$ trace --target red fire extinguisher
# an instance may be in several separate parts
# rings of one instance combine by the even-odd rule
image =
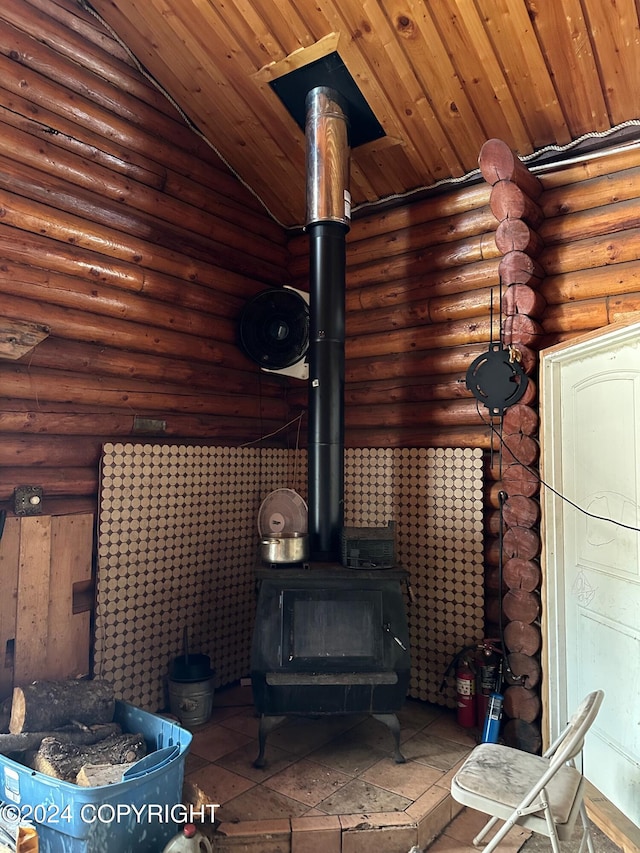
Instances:
[[[461,656],[458,661],[455,674],[456,684],[457,721],[460,726],[470,728],[476,724],[476,693],[475,689],[476,681],[476,676],[472,669],[466,656]]]

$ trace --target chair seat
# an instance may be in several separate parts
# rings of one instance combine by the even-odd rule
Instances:
[[[549,767],[549,759],[501,745],[488,743],[477,746],[454,777],[451,790],[453,797],[464,805],[484,811],[488,801],[493,803],[492,813],[504,818],[508,817]],[[583,778],[575,767],[563,766],[550,781],[546,789],[553,818],[558,825],[566,824],[573,816],[572,811]],[[539,818],[544,819],[542,813],[536,813]]]

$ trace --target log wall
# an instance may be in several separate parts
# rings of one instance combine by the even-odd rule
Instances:
[[[25,322],[41,332],[42,343],[0,357],[0,505],[11,510],[14,487],[23,483],[43,486],[46,511],[95,511],[100,449],[105,440],[144,436],[145,441],[187,440],[237,444],[281,427],[287,414],[283,383],[259,373],[236,345],[237,318],[243,305],[255,292],[286,281],[286,236],[197,134],[185,124],[169,101],[137,71],[119,45],[71,0],[6,0],[0,9],[0,290],[2,297],[0,337],[14,338],[14,324]]]
[[[116,42],[72,0],[5,0],[0,7],[0,512],[8,512],[0,549],[4,596],[0,611],[0,700],[10,692],[12,683],[86,674],[90,659],[90,625],[94,600],[94,533],[102,446],[109,441],[240,444],[281,428],[288,418],[284,383],[260,373],[236,345],[237,317],[247,300],[262,289],[286,282],[286,235],[160,93],[136,69]],[[34,484],[43,488],[42,516],[13,518],[15,487]]]

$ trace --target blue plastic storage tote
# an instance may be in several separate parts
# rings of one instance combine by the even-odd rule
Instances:
[[[114,718],[126,733],[142,733],[146,741],[148,754],[134,765],[125,775],[122,782],[98,787],[82,787],[44,775],[0,755],[0,801],[16,807],[22,817],[30,820],[37,826],[40,853],[158,853],[176,832],[178,822],[185,822],[181,805],[185,760],[192,737],[191,733],[172,722],[118,700]]]

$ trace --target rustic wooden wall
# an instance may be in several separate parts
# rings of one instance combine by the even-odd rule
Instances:
[[[154,86],[136,70],[120,47],[72,0],[9,0],[0,7],[0,509],[8,512],[0,552],[4,594],[0,610],[0,699],[16,684],[38,678],[84,675],[90,668],[90,618],[93,605],[92,559],[102,443],[111,440],[241,443],[283,426],[287,412],[283,383],[261,374],[236,345],[237,316],[248,298],[265,287],[282,284],[288,262],[285,235]],[[32,484],[43,488],[42,516],[12,518],[14,488]]]
[[[0,282],[3,321],[27,321],[47,328],[47,338],[21,357],[0,359],[0,501],[9,501],[17,484],[39,484],[45,489],[45,509],[59,506],[58,498],[75,499],[67,508],[95,510],[100,446],[108,438],[147,434],[145,439],[171,437],[237,443],[281,426],[286,414],[282,385],[261,375],[236,345],[237,316],[248,298],[265,287],[282,284],[287,262],[284,230],[269,219],[254,198],[229,172],[205,142],[188,127],[170,103],[132,65],[120,47],[71,0],[9,0],[0,7]],[[165,428],[135,429],[134,416],[164,422]]]

